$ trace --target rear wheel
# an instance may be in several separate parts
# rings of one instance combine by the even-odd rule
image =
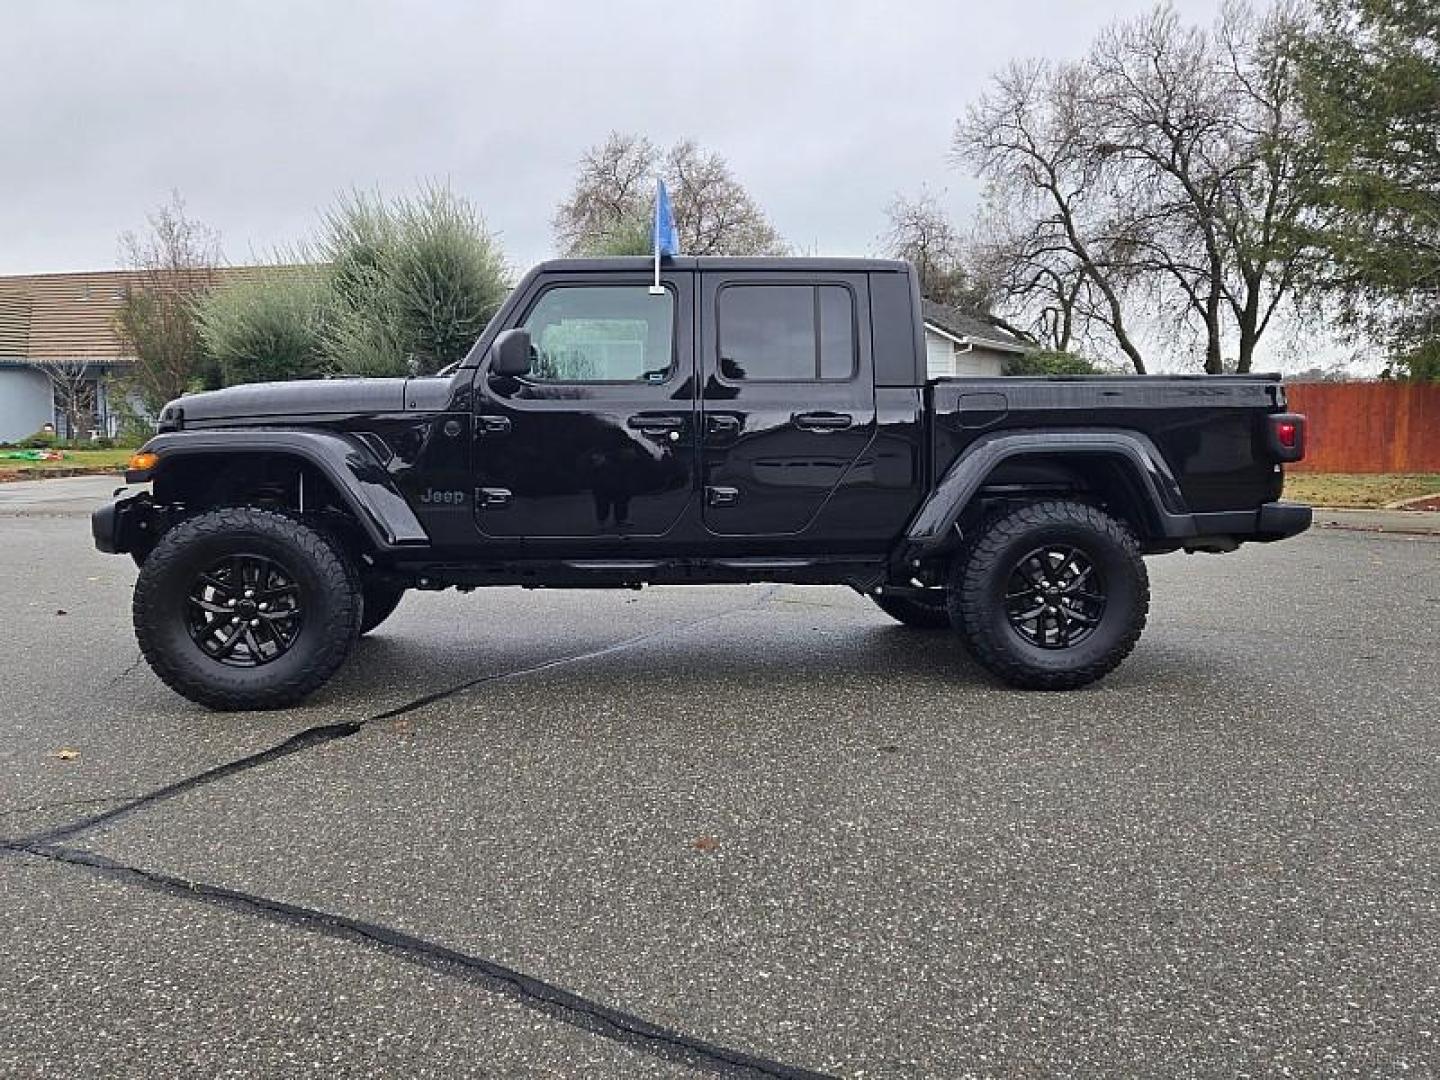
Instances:
[[[1149,601],[1148,578],[1135,537],[1120,521],[1089,505],[1057,500],[1024,505],[989,521],[953,568],[949,601],[951,614],[978,662],[1014,686],[1035,689],[1069,689],[1091,684],[1115,668],[1133,648],[1145,624]]]
[[[947,609],[945,595],[942,590],[937,590],[938,595],[932,599],[908,596],[874,595],[869,596],[881,610],[909,628],[926,630],[951,629],[951,622]]]
[[[150,666],[168,686],[195,702],[219,710],[280,708],[299,702],[328,680],[341,665],[359,632],[362,604],[357,574],[342,550],[322,533],[290,515],[268,510],[232,506],[199,514],[167,531],[144,561],[134,590],[133,619],[140,648]]]

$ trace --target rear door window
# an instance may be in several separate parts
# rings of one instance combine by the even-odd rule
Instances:
[[[852,377],[855,370],[855,306],[852,293],[845,286],[826,284],[725,285],[716,297],[720,376],[729,381],[843,381]]]

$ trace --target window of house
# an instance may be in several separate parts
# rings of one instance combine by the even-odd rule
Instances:
[[[535,355],[530,376],[531,380],[570,383],[640,381],[658,383],[666,380],[673,366],[674,294],[652,295],[644,285],[627,286],[559,286],[542,293],[523,325],[530,333]]]
[[[853,297],[849,289],[838,285],[732,285],[721,288],[717,302],[720,374],[731,381],[808,381],[849,379],[855,371],[855,314]]]

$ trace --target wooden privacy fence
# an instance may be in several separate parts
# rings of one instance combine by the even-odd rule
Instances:
[[[1286,385],[1290,411],[1306,414],[1309,422],[1306,459],[1292,468],[1298,471],[1354,473],[1440,473],[1440,383],[1363,382],[1359,383],[1302,383]]]

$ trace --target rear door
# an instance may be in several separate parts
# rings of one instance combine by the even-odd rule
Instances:
[[[475,464],[477,524],[486,536],[531,539],[657,537],[665,535],[685,512],[695,490],[696,439],[692,326],[693,274],[681,272],[665,275],[663,293],[652,295],[645,276],[589,275],[539,279],[525,299],[518,324],[532,335],[532,372],[521,378],[483,374],[477,389]]]
[[[869,336],[868,286],[865,274],[824,275],[710,271],[701,273],[701,482],[703,486],[703,520],[708,531],[722,535],[795,535],[816,524],[833,493],[844,484],[875,434],[876,414]]]

